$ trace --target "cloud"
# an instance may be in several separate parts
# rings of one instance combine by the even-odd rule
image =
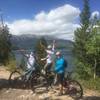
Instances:
[[[78,19],[80,12],[79,8],[77,8],[68,4],[64,5],[60,7],[53,9],[48,12],[42,11],[40,13],[36,14],[34,18],[32,19],[24,19],[13,21],[12,23],[8,23],[9,29],[10,27],[10,32],[15,35],[26,34],[42,35],[40,36],[44,35],[55,36],[55,37],[65,39],[72,39],[74,35],[73,35],[74,30],[78,27],[77,21],[76,20]]]
[[[93,13],[92,11],[91,18],[94,18],[95,16],[100,17],[100,12],[98,11],[94,11]]]

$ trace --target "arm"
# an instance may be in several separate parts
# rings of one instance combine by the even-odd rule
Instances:
[[[42,58],[41,61],[43,61],[47,59],[48,58]]]
[[[30,56],[27,54],[25,54],[25,50],[24,49],[20,49],[22,50],[19,50],[22,55],[28,58]]]
[[[54,53],[55,49],[55,39],[53,42],[52,50]]]
[[[44,60],[48,59],[48,55],[47,57],[41,59],[41,61],[45,61]]]

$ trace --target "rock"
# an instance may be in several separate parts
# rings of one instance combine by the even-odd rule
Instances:
[[[10,93],[12,91],[8,90],[7,89],[6,93]]]
[[[48,100],[50,96],[49,95],[45,93],[45,94],[39,96],[39,99],[42,100]]]
[[[34,95],[36,94],[32,91],[30,91],[29,93],[30,95]]]

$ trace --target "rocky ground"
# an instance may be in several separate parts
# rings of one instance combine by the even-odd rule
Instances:
[[[3,68],[0,68],[0,100],[74,100],[74,99],[67,95],[59,96],[57,96],[57,92],[59,91],[54,91],[54,89],[51,89],[48,91],[45,90],[45,87],[43,87],[36,89],[36,91],[34,92],[29,89],[14,89],[16,88],[12,89],[13,88],[9,87],[8,82],[8,78],[10,74],[10,73]],[[84,89],[84,95],[82,99],[80,100],[100,100],[100,93],[96,91]]]

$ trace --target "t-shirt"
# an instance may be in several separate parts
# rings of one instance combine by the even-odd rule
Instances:
[[[47,58],[46,56],[47,60],[46,59],[47,64],[49,64],[53,62],[52,55],[54,55],[54,51],[48,50],[46,50],[47,54]]]
[[[35,70],[34,63],[35,65],[35,60],[34,56],[30,55],[29,55],[27,63],[27,67],[28,69],[33,68],[31,69]]]
[[[65,68],[64,63],[64,58],[60,57],[62,58],[58,58],[56,59],[55,68],[55,72],[59,74],[64,73]]]

